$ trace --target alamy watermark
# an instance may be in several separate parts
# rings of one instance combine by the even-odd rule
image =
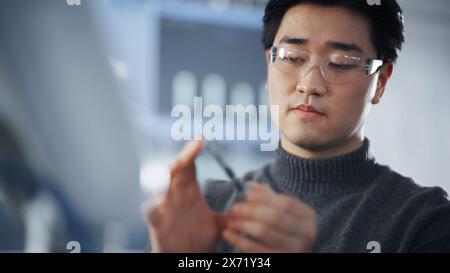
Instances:
[[[81,0],[66,0],[67,5],[72,6],[81,6]]]
[[[381,0],[366,0],[367,4],[371,6],[376,5],[378,6],[381,5]]]
[[[190,140],[201,137],[207,141],[218,140],[241,140],[260,141],[260,151],[272,151],[278,149],[278,143],[280,138],[278,130],[271,121],[279,117],[279,105],[270,105],[270,111],[268,105],[246,105],[226,105],[224,110],[220,105],[210,104],[203,108],[203,101],[202,97],[194,97],[193,112],[188,105],[180,104],[173,106],[170,117],[178,119],[171,125],[171,136],[175,141]]]
[[[371,251],[369,252],[371,253],[381,253],[381,244],[377,241],[371,241],[367,243],[366,249]]]
[[[81,244],[77,241],[69,241],[66,246],[66,250],[67,250],[71,251],[68,253],[81,253]]]

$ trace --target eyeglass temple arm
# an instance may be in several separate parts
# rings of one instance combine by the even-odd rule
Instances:
[[[278,51],[277,47],[273,46],[270,49],[270,61],[272,64],[275,63],[277,56],[277,49]]]

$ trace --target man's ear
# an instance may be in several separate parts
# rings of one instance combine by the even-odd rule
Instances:
[[[385,90],[387,83],[391,77],[393,72],[393,63],[389,63],[382,67],[379,73],[375,95],[371,101],[374,105],[379,103],[380,102]]]
[[[266,49],[265,52],[266,59],[267,75],[270,75],[267,73],[269,73],[270,57],[270,50],[268,49]],[[266,79],[265,88],[266,92],[270,91],[269,90],[268,86],[268,82]]]

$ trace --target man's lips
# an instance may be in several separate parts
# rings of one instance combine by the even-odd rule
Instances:
[[[304,104],[297,106],[291,109],[293,110],[307,114],[312,114],[323,115],[325,114],[317,110],[313,106],[309,105],[302,105]]]

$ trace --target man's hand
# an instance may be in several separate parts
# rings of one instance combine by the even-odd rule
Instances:
[[[171,180],[168,191],[163,195],[160,201],[155,204],[144,206],[143,211],[144,215],[149,225],[150,237],[152,248],[152,252],[208,252],[213,250],[221,238],[221,234],[224,220],[224,216],[213,212],[208,206],[202,195],[198,184],[196,180],[196,173],[194,161],[201,151],[203,147],[203,142],[194,140],[185,145],[176,162],[171,166],[170,173]]]
[[[312,248],[314,244],[316,236],[316,226],[317,218],[314,210],[296,198],[273,192],[271,189],[256,182],[250,182],[251,189],[244,202],[238,202],[231,208],[226,228],[223,232],[224,239],[241,252],[309,252]]]

